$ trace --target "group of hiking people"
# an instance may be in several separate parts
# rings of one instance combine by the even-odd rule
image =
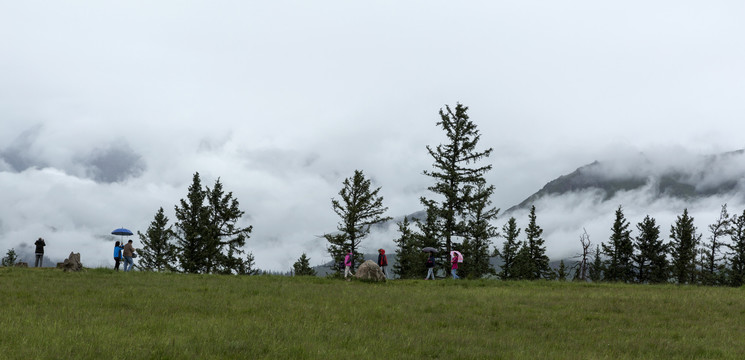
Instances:
[[[381,269],[384,275],[388,278],[387,269],[388,264],[387,257],[384,250],[382,248],[378,250],[379,256],[378,254],[377,264]],[[344,265],[345,270],[344,277],[346,280],[349,275],[353,275],[351,271],[353,255],[353,253],[350,249],[346,255],[345,254]]]
[[[135,250],[133,246],[133,241],[129,240],[127,244],[121,245],[120,241],[116,241],[113,255],[115,263],[114,267],[116,271],[119,271],[120,262],[124,261],[124,272],[130,271],[133,268],[134,264],[133,258],[136,257]],[[45,240],[40,237],[35,242],[35,260],[34,267],[43,267],[44,248],[46,244]]]
[[[425,280],[435,280],[434,272],[435,262],[434,252],[429,252],[428,258],[425,264],[428,270]],[[451,272],[453,279],[460,279],[457,275],[458,263],[463,261],[458,252],[453,251],[451,258]],[[387,269],[388,262],[385,254],[385,250],[381,248],[378,251],[379,255],[378,256],[377,264],[381,269],[384,275],[388,278]],[[345,270],[344,277],[346,280],[348,276],[353,275],[351,269],[352,265],[353,253],[350,249],[344,258],[344,266]]]
[[[113,255],[115,263],[114,269],[119,272],[120,263],[124,261],[124,267],[123,271],[127,272],[133,269],[134,263],[134,259],[136,256],[132,240],[129,240],[126,244],[122,245],[120,241],[116,241]],[[35,267],[41,267],[44,253],[45,240],[40,237],[35,243]],[[377,264],[381,269],[384,275],[388,278],[387,270],[388,262],[385,250],[381,248],[378,252]],[[428,258],[426,262],[426,266],[428,270],[425,280],[434,280],[435,257],[433,252],[429,252]],[[344,269],[345,267],[344,278],[347,279],[349,275],[353,275],[351,270],[353,255],[351,249],[346,255],[344,261]],[[451,272],[453,279],[460,279],[457,275],[458,264],[460,260],[459,254],[454,251],[451,262]]]
[[[429,251],[429,256],[426,262],[426,266],[428,270],[425,280],[434,280],[435,278],[434,274],[435,260],[434,253]],[[457,275],[458,263],[462,261],[461,257],[460,257],[458,252],[453,252],[451,258],[451,272],[453,279],[461,279]]]

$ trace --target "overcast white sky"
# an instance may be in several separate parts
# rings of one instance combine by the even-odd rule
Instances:
[[[314,264],[328,261],[325,242],[315,236],[334,230],[338,221],[329,204],[344,180],[359,168],[380,187],[391,217],[416,212],[431,180],[420,174],[433,163],[424,147],[445,141],[436,124],[440,107],[462,102],[482,133],[482,147],[494,147],[489,181],[496,186],[495,205],[505,209],[523,200],[547,182],[582,165],[622,153],[651,152],[705,154],[744,148],[745,120],[745,3],[738,1],[374,1],[156,1],[0,1],[0,252],[12,247],[24,251],[40,236],[47,239],[47,255],[56,261],[79,251],[85,266],[110,266],[112,242],[109,232],[118,227],[144,231],[161,205],[173,222],[173,206],[185,196],[194,171],[210,186],[219,176],[228,191],[233,191],[255,230],[247,246],[261,269],[286,270],[305,251]],[[393,250],[392,240],[380,238],[368,241],[369,251],[383,245]],[[562,226],[547,218],[548,233]]]

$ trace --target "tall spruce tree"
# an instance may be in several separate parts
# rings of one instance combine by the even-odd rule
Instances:
[[[729,254],[731,264],[730,269],[729,284],[732,286],[739,287],[745,284],[745,209],[740,216],[734,215],[731,219],[731,226],[730,230],[731,244],[726,245],[730,250]]]
[[[494,191],[494,187],[482,183],[474,188],[475,194],[468,196],[472,199],[467,206],[466,217],[466,229],[463,242],[459,248],[455,246],[456,250],[460,250],[463,255],[468,260],[459,264],[459,269],[460,277],[467,278],[480,278],[486,275],[495,275],[496,273],[490,262],[490,247],[492,243],[491,239],[499,236],[499,232],[497,228],[490,223],[498,217],[499,209],[490,206],[492,202],[490,198]]]
[[[297,276],[316,276],[316,272],[309,264],[309,259],[305,252],[301,256],[293,265],[294,274]]]
[[[528,227],[526,227],[524,231],[526,235],[526,245],[529,251],[530,261],[533,265],[531,267],[533,273],[529,275],[529,279],[553,278],[554,274],[549,265],[549,258],[545,254],[546,250],[545,241],[542,237],[543,230],[537,223],[536,219],[537,219],[535,206],[533,205],[530,210]]]
[[[720,214],[716,221],[708,226],[710,234],[708,238],[709,241],[704,243],[701,252],[703,256],[703,261],[701,265],[702,285],[721,285],[725,283],[725,272],[724,255],[721,250],[723,244],[724,238],[730,234],[731,230],[731,221],[730,216],[727,210],[727,206],[725,203],[721,208]]]
[[[464,224],[461,219],[466,211],[471,200],[468,191],[473,187],[485,182],[483,175],[491,169],[491,165],[481,166],[474,166],[478,161],[489,156],[493,152],[491,148],[481,151],[477,150],[480,135],[475,123],[470,120],[467,114],[468,107],[458,103],[454,110],[447,106],[439,112],[441,120],[437,123],[445,132],[449,142],[441,144],[434,149],[427,145],[427,150],[434,160],[433,171],[424,170],[424,175],[431,177],[435,180],[435,184],[428,189],[442,198],[438,200],[421,197],[421,201],[424,206],[442,219],[442,227],[439,232],[443,238],[444,248],[448,264],[450,261],[450,252],[453,248],[453,242],[458,238],[462,238],[464,231]],[[450,268],[446,267],[446,273],[450,275]]]
[[[244,260],[240,255],[245,252],[241,249],[253,227],[239,227],[238,223],[244,212],[239,210],[237,199],[233,198],[232,193],[224,194],[221,182],[217,180],[213,189],[203,189],[198,171],[193,177],[193,181],[188,190],[187,199],[180,199],[180,206],[175,206],[176,220],[174,233],[177,240],[176,244],[177,254],[182,271],[188,273],[220,273],[255,274],[253,267],[253,255],[249,253]]]
[[[393,266],[393,271],[400,279],[406,279],[421,278],[426,270],[423,257],[424,255],[421,250],[422,247],[414,233],[410,228],[411,224],[407,216],[403,220],[397,223],[399,238],[394,240],[396,244],[396,250],[395,250],[397,262]]]
[[[200,273],[205,272],[208,267],[207,262],[207,239],[212,235],[208,233],[209,213],[209,209],[205,204],[206,195],[201,183],[199,174],[198,172],[193,175],[193,180],[188,189],[187,199],[180,199],[180,206],[175,206],[176,221],[174,234],[177,239],[177,255],[182,271],[188,273]]]
[[[383,207],[383,197],[378,195],[381,188],[371,189],[371,180],[366,179],[362,171],[356,169],[352,178],[346,178],[343,182],[343,187],[339,193],[341,200],[332,199],[332,207],[334,211],[341,219],[337,226],[338,234],[328,234],[323,236],[329,241],[328,251],[336,263],[343,261],[345,254],[349,251],[353,252],[352,268],[355,269],[355,263],[362,261],[362,255],[359,251],[360,242],[369,234],[372,225],[387,221],[392,218],[383,216],[388,207]]]
[[[250,274],[254,272],[252,268],[254,258],[251,253],[246,254],[245,260],[242,256],[246,251],[242,250],[252,230],[252,226],[242,227],[238,224],[245,212],[239,209],[239,201],[233,197],[232,192],[225,193],[222,183],[218,177],[213,188],[206,187],[206,197],[209,211],[208,224],[210,236],[208,243],[208,249],[206,253],[208,260],[207,273],[216,273],[229,274],[233,273],[244,274]]]
[[[671,269],[673,277],[678,284],[691,284],[695,283],[697,247],[701,239],[701,235],[696,233],[696,228],[694,225],[694,218],[689,216],[687,208],[677,218],[675,224],[671,226],[670,235],[671,242],[670,247],[672,259]]]
[[[517,255],[520,248],[520,242],[518,239],[521,229],[517,227],[516,219],[512,216],[502,228],[505,239],[501,251],[495,248],[495,255],[501,257],[503,262],[498,277],[503,280],[513,279],[516,277],[514,269]]]
[[[630,234],[629,223],[625,218],[622,207],[620,205],[615,213],[615,218],[611,234],[608,245],[602,244],[603,251],[607,258],[605,265],[605,281],[633,282],[634,278],[632,259],[633,251],[633,245]]]
[[[164,215],[164,210],[161,206],[144,234],[138,231],[138,235],[143,246],[138,252],[140,259],[138,262],[139,267],[144,270],[155,271],[176,271],[177,260],[176,257],[176,248],[172,241],[174,236],[173,231],[168,224],[169,219]]]
[[[668,281],[668,263],[667,259],[668,247],[660,237],[660,228],[656,223],[655,219],[647,215],[642,221],[636,225],[639,232],[635,239],[634,248],[638,251],[632,257],[636,271],[637,276],[636,281],[639,283],[663,283]]]

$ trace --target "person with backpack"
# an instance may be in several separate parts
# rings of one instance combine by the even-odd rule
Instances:
[[[429,254],[430,254],[425,264],[428,270],[427,276],[426,276],[425,280],[428,280],[431,276],[432,280],[435,280],[433,268],[434,270],[435,262],[434,254],[430,252]]]
[[[35,251],[35,267],[41,267],[43,262],[44,249],[45,243],[44,239],[40,237],[35,243],[36,248]]]
[[[348,275],[352,275],[351,270],[353,255],[352,251],[350,250],[346,255],[344,260],[345,272],[344,278],[346,279]]]
[[[122,257],[122,252],[124,248],[121,244],[120,241],[116,241],[114,249],[114,254],[113,254],[115,262],[115,270],[119,272],[120,261],[121,263]]]
[[[388,264],[384,249],[379,249],[378,264],[380,266],[383,273],[386,277],[387,279],[387,275],[386,270]]]

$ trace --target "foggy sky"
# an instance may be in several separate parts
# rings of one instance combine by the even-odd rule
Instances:
[[[504,210],[528,197],[547,182],[595,160],[614,159],[641,152],[686,165],[690,156],[744,149],[745,81],[745,24],[741,20],[745,5],[738,1],[627,1],[614,3],[517,1],[414,2],[274,1],[267,3],[234,1],[74,2],[2,1],[0,9],[0,252],[27,247],[39,236],[47,239],[47,256],[57,260],[79,251],[85,266],[110,266],[114,238],[108,234],[118,226],[144,232],[161,205],[173,223],[173,207],[185,194],[195,171],[208,186],[218,178],[237,198],[254,232],[246,245],[261,269],[286,270],[305,251],[313,264],[329,261],[325,242],[316,236],[334,230],[338,221],[330,206],[344,179],[360,168],[380,188],[391,217],[422,210],[419,201],[432,181],[421,174],[433,164],[425,148],[445,141],[436,112],[446,104],[464,103],[482,135],[481,148],[494,147],[488,179],[497,189],[493,203]],[[686,205],[697,220],[712,222],[728,197],[692,204],[653,200],[634,193],[605,204],[582,194],[538,206],[550,257],[576,251],[572,247],[585,225],[593,240],[606,241],[615,208],[622,202],[633,224],[646,212],[657,211],[663,234]],[[363,243],[364,250],[392,248],[393,234],[377,234]],[[742,212],[736,201],[730,212]]]

